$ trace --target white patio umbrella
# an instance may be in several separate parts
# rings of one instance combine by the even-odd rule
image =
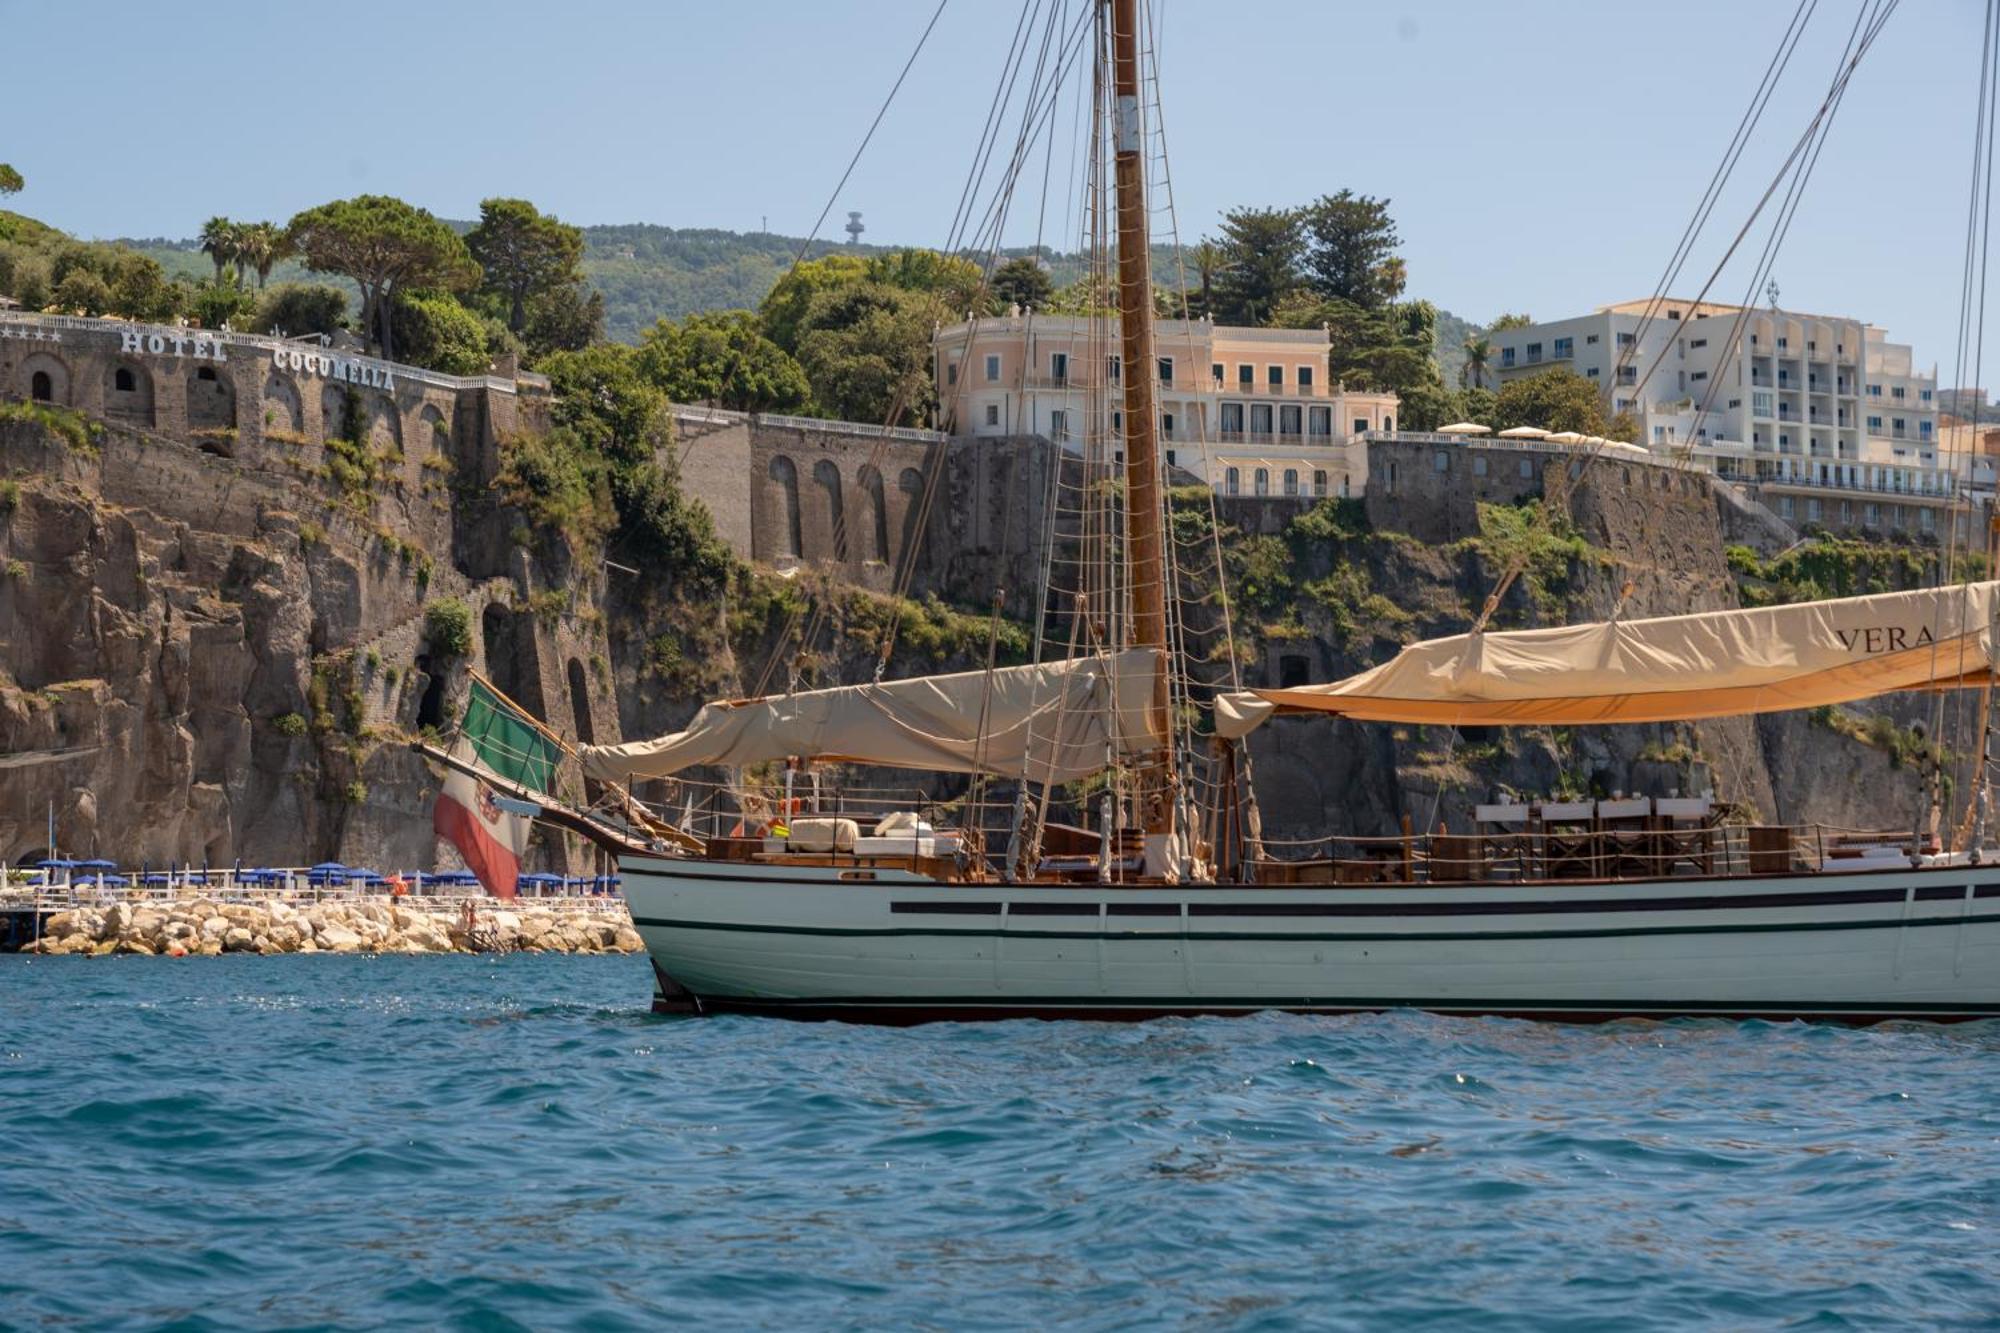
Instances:
[[[1440,427],[1438,433],[1442,434],[1468,436],[1485,435],[1490,433],[1490,428],[1481,424],[1463,421]]]
[[[1498,438],[1509,439],[1547,439],[1550,433],[1545,429],[1529,426],[1519,426],[1499,432]]]

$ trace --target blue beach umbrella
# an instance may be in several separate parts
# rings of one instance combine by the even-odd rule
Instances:
[[[47,869],[76,869],[81,863],[74,860],[59,858],[49,858],[37,863],[40,868]]]
[[[90,859],[78,861],[73,864],[78,868],[97,870],[117,870],[117,864],[113,861],[102,859]]]

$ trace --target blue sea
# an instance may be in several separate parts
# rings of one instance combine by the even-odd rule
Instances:
[[[0,1325],[12,1328],[1295,1328],[2000,1327],[2000,1024],[1870,1029],[1705,1021],[1577,1027],[1419,1015],[1162,1021],[1130,1026],[1020,1021],[900,1029],[653,1017],[640,957],[231,957],[189,960],[0,958]]]

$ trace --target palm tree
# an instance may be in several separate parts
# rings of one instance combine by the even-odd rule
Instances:
[[[1188,252],[1197,273],[1200,291],[1198,315],[1206,319],[1211,314],[1213,285],[1223,266],[1224,258],[1221,248],[1212,239],[1204,238]]]
[[[241,227],[239,269],[246,263],[257,273],[259,291],[265,290],[270,272],[277,263],[290,255],[290,247],[287,233],[270,222],[257,222]]]
[[[1484,387],[1483,381],[1490,366],[1494,350],[1493,344],[1485,336],[1476,334],[1466,338],[1463,347],[1465,362],[1461,370],[1461,387]]]
[[[215,266],[215,285],[221,286],[226,265],[236,259],[241,242],[241,231],[237,224],[222,216],[214,216],[204,223],[199,239],[201,251],[209,255]]]

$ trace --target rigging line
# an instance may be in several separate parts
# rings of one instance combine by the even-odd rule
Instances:
[[[794,271],[805,259],[819,232],[838,200],[840,192],[844,188],[924,47],[950,0],[939,0],[937,7],[859,145],[791,266]]]
[[[1629,364],[1685,263],[1692,256],[1694,244],[1721,197],[1722,193],[1805,31],[1819,0],[1800,0],[1791,19],[1718,165],[1649,301],[1636,328],[1633,342],[1620,355],[1617,368]]]
[[[1731,335],[1724,341],[1724,360],[1739,348],[1758,288],[1766,281],[1785,240],[1844,97],[1848,83],[1845,77],[1837,80],[1838,90],[1832,96],[1809,153],[1792,176],[1774,219],[1773,226],[1745,288],[1745,296],[1732,322]],[[1857,62],[1899,0],[1873,0],[1880,18],[1873,20],[1860,48],[1850,47]],[[1712,376],[1696,414],[1697,429],[1706,420],[1721,389],[1722,379]],[[1865,346],[1858,360],[1865,362]],[[1871,0],[1863,0],[1864,13]]]
[[[1996,93],[2000,93],[2000,45],[2000,22],[1996,22],[1996,0],[1988,0],[1981,49],[1981,74],[1967,215],[1967,236],[1962,278],[1960,326],[1955,371],[1959,385],[1966,383],[1968,340],[1972,351],[1970,370],[1975,378],[1982,364],[1990,232]],[[1944,760],[1944,700],[1940,693],[1932,704],[1930,806],[1936,812],[1941,802],[1941,785]],[[1933,575],[1933,586],[1940,589],[1955,575],[1962,522],[1956,502],[1947,509],[1948,534],[1944,554]],[[1942,597],[1933,610],[1930,682],[1935,687],[1940,651],[1936,641],[1942,621]],[[1964,675],[1963,621],[1971,583],[1962,599],[1958,675]],[[1949,474],[1956,477],[1956,442],[1946,446]],[[1962,725],[1964,702],[1960,699],[1955,720]],[[1968,792],[1968,800],[1976,800],[1976,793]],[[1983,751],[1983,737],[1975,748]]]
[[[1874,0],[1879,17],[1869,16],[1869,0],[1863,0],[1832,81],[1815,114],[1712,271],[1692,304],[1699,305],[1705,300],[1781,185],[1800,180],[1797,168],[1812,145],[1823,142],[1826,127],[1856,67],[1899,0],[1888,0],[1885,8],[1880,0]],[[1664,358],[1664,349],[1635,389],[1633,397],[1637,401]],[[1740,310],[1729,347],[1736,347],[1735,336],[1740,333],[1744,315]],[[1713,381],[1710,388],[1710,400],[1720,381]]]
[[[1022,50],[1022,36],[1031,13],[1039,10],[1040,0],[1033,0],[1022,5],[1014,36],[1010,44],[1008,60],[1004,63],[996,85],[980,140],[975,149],[952,221],[947,231],[947,238],[956,236],[962,219],[968,208],[977,180],[983,176],[983,164],[990,140],[996,139],[1001,121],[1002,97],[1011,87],[1010,71],[1017,69],[1016,61]],[[952,253],[948,238],[946,253]]]

